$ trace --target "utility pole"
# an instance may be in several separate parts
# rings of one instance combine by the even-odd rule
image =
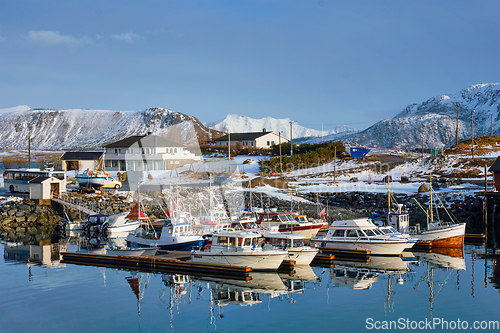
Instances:
[[[491,120],[491,131],[490,136],[493,136],[493,116],[494,115],[490,114]]]
[[[292,125],[293,121],[290,121],[290,156],[293,156],[293,140],[292,129]]]
[[[29,134],[28,139],[28,169],[31,168],[31,137]]]
[[[230,141],[230,132],[228,129],[228,160],[229,160],[231,159],[230,154],[230,144],[231,146]]]
[[[336,145],[334,148],[334,185],[336,182]]]
[[[280,162],[280,174],[282,177],[282,161],[281,144],[281,132],[283,131],[279,131],[279,146]]]
[[[473,123],[473,114],[475,111],[476,110],[472,110],[471,113],[471,136],[472,150],[471,148],[472,156],[472,160],[474,157],[474,135],[473,128],[474,130]]]
[[[456,128],[456,144],[458,147],[458,137],[459,133],[458,132],[459,116],[459,105],[457,102],[456,107],[457,105],[457,111]]]

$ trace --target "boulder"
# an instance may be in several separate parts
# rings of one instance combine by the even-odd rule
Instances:
[[[426,184],[427,183],[423,183],[418,189],[418,193],[424,193],[429,192],[429,190]]]

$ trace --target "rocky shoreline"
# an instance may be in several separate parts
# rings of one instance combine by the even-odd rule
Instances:
[[[35,243],[47,238],[58,239],[55,232],[57,224],[64,221],[67,215],[71,220],[85,219],[86,215],[74,209],[64,208],[59,204],[54,202],[49,206],[40,205],[36,202],[28,199],[24,199],[20,201],[11,201],[0,205],[0,238],[5,241]],[[361,217],[368,217],[374,214],[386,215],[388,207],[388,194],[362,192],[322,193],[299,193],[299,196],[308,201],[300,200],[292,202],[263,194],[258,194],[259,198],[265,207],[274,207],[281,211],[288,211],[293,210],[317,219],[320,211],[325,208],[328,214],[329,221]],[[467,233],[483,233],[483,197],[476,195],[468,195],[450,192],[441,199],[449,212],[456,220],[467,224]],[[106,194],[85,197],[85,201],[92,204],[95,211],[109,215],[130,211],[137,199],[131,196]],[[426,208],[429,203],[429,194],[418,193],[413,195],[401,194],[394,194],[392,201],[406,205],[409,211],[411,225],[420,224],[425,226],[426,216],[414,199]],[[181,197],[189,198],[189,206],[184,208],[191,211],[194,217],[202,215],[207,204],[207,191],[203,189],[180,189],[177,194]],[[146,214],[152,219],[162,217],[166,209],[168,199],[163,198],[160,192],[144,193],[143,207]],[[500,200],[496,197],[489,197],[488,202],[488,217],[490,229],[498,236],[494,226],[499,221],[495,221],[500,205]],[[239,207],[249,206],[249,195],[246,191],[238,193],[225,194],[222,201],[227,207],[238,200],[240,204]],[[445,211],[441,208],[440,213],[444,220],[449,220]],[[259,206],[255,201],[253,197],[253,206]]]

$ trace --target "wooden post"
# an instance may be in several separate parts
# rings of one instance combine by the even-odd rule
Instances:
[[[336,182],[336,145],[334,148],[334,185]]]

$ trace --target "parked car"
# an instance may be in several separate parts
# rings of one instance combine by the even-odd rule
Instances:
[[[106,181],[105,180],[104,188],[110,188],[117,189],[121,188],[122,184],[121,182],[111,177],[108,177]]]

